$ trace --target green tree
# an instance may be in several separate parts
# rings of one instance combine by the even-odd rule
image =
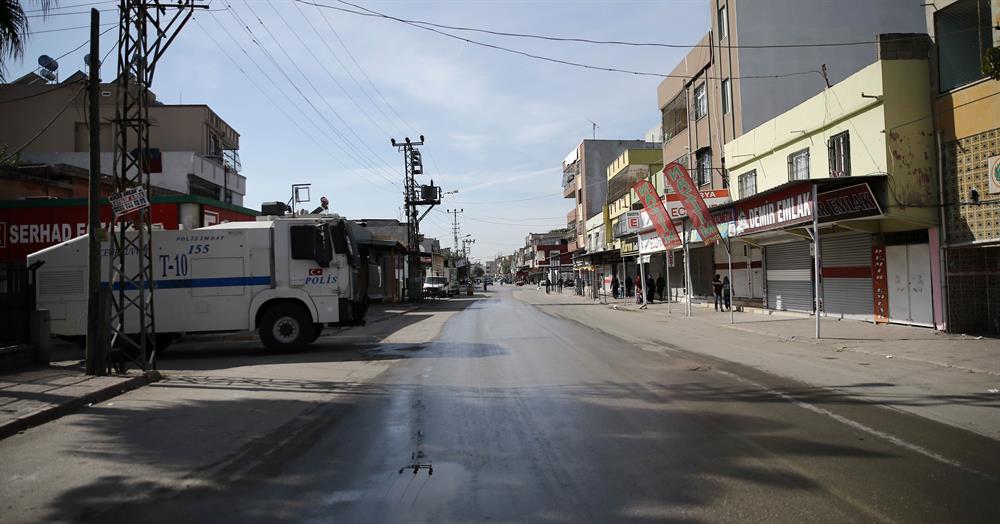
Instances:
[[[478,266],[475,266],[473,270],[473,276],[476,278],[482,277],[485,273],[482,267]]]
[[[22,59],[28,35],[29,25],[28,17],[20,0],[0,0],[0,81],[5,81],[5,74],[8,62]],[[56,4],[56,0],[29,0],[28,5],[38,5],[44,16]]]

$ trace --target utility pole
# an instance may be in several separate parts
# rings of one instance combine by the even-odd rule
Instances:
[[[470,245],[475,243],[475,239],[469,238],[465,238],[467,239],[463,239],[463,258],[466,258],[468,261],[468,257],[469,245]]]
[[[446,210],[446,212],[453,215],[453,221],[452,228],[454,243],[454,249],[457,256],[459,246],[459,242],[458,237],[460,232],[458,220],[457,215],[464,212],[464,209],[458,209],[456,210]]]
[[[102,327],[108,320],[102,315],[100,280],[101,258],[100,248],[101,242],[100,203],[101,176],[100,157],[101,153],[100,136],[100,70],[99,37],[100,15],[98,9],[91,9],[91,30],[88,63],[89,153],[88,214],[88,302],[87,332],[85,363],[85,374],[90,375],[106,375],[107,339],[101,335],[107,332]]]
[[[391,145],[404,154],[404,206],[407,223],[408,276],[407,281],[407,299],[411,302],[418,302],[422,300],[421,286],[422,282],[422,274],[420,258],[421,249],[419,235],[419,223],[433,207],[441,202],[442,193],[440,187],[434,185],[432,179],[430,185],[418,185],[414,176],[423,174],[422,156],[417,146],[424,145],[424,136],[420,134],[419,141],[413,141],[406,136],[403,143],[397,143],[395,139],[390,140]],[[426,205],[430,206],[418,217],[417,206]]]
[[[156,350],[155,337],[153,251],[151,243],[151,211],[148,205],[154,150],[150,149],[149,132],[150,89],[156,65],[163,54],[192,15],[195,8],[207,8],[207,5],[196,5],[194,0],[174,0],[170,3],[145,0],[119,0],[119,25],[114,154],[112,201],[125,196],[139,196],[133,201],[145,202],[145,206],[138,204],[134,210],[115,215],[110,233],[109,286],[112,290],[110,331],[112,352],[109,365],[124,373],[128,360],[141,369],[155,368]]]

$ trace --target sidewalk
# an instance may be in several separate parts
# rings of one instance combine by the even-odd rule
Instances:
[[[84,406],[106,400],[125,392],[159,380],[160,374],[154,371],[144,373],[132,370],[128,374],[96,377],[84,375],[82,366],[79,362],[66,365],[54,365],[44,368],[30,369],[0,376],[0,439],[60,417]]]
[[[1000,340],[939,333],[932,329],[895,325],[880,325],[850,320],[821,319],[821,340],[813,340],[815,319],[783,314],[734,313],[735,323],[730,325],[730,313],[694,305],[691,318],[684,315],[684,304],[672,303],[670,315],[665,304],[653,304],[641,311],[635,303],[600,304],[583,296],[525,290],[516,296],[548,313],[604,332],[647,350],[660,352],[683,351],[742,366],[809,386],[821,397],[822,390],[833,391],[942,422],[1000,440]]]
[[[161,375],[155,371],[143,373],[131,369],[127,375],[117,375],[97,377],[83,375],[82,352],[77,348],[63,344],[56,350],[57,358],[67,359],[43,368],[29,368],[0,375],[0,439],[55,419],[90,404],[101,402],[125,392],[159,380]],[[377,323],[418,309],[421,304],[388,304],[378,303],[371,306],[366,318],[366,324]],[[257,335],[252,332],[241,332],[223,335],[196,335],[186,336],[181,343],[225,342],[257,340]]]
[[[749,312],[736,312],[733,316],[736,323],[730,324],[730,312],[715,311],[712,304],[695,300],[692,304],[692,318],[685,317],[685,303],[675,301],[669,305],[670,316],[700,323],[709,323],[721,327],[771,337],[783,342],[794,341],[829,347],[835,350],[856,352],[886,358],[895,358],[972,372],[1000,376],[1000,339],[944,333],[930,328],[888,324],[876,324],[856,320],[821,318],[821,339],[815,339],[815,319],[802,314],[775,312],[767,315],[762,309]],[[668,304],[657,301],[642,310],[630,296],[626,304],[620,299],[608,302],[608,308],[667,316]],[[555,296],[570,297],[591,303],[596,301],[566,293],[560,295]]]

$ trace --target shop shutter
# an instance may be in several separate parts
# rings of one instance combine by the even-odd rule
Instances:
[[[781,244],[765,246],[765,254],[767,290],[767,303],[769,309],[778,309],[796,311],[812,311],[813,307],[812,260],[810,253],[810,241]]]
[[[822,237],[821,242],[823,274],[823,304],[826,315],[868,320],[873,318],[873,301],[871,271],[871,257],[872,237],[868,234],[849,233]]]

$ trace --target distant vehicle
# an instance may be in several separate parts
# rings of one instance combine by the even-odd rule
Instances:
[[[423,295],[442,298],[449,296],[449,282],[447,277],[439,276],[427,276],[423,284]]]
[[[366,288],[368,265],[361,262],[352,223],[336,215],[307,215],[292,217],[261,216],[255,222],[231,222],[189,230],[152,230],[157,348],[161,351],[179,333],[257,330],[262,343],[272,350],[295,350],[316,341],[325,326],[363,325],[368,304]],[[28,255],[28,264],[43,262],[37,273],[36,308],[51,312],[50,333],[82,344],[86,342],[88,302],[87,269],[88,234],[81,236]],[[107,279],[109,241],[102,242],[102,278]],[[123,294],[129,299],[138,300],[139,292],[127,286]],[[138,315],[131,311],[125,325],[138,327]],[[137,256],[133,253],[126,255],[127,266],[135,268]],[[111,291],[118,293],[121,285],[115,281]]]
[[[523,280],[517,280],[515,284],[517,286],[523,286],[525,284]]]

